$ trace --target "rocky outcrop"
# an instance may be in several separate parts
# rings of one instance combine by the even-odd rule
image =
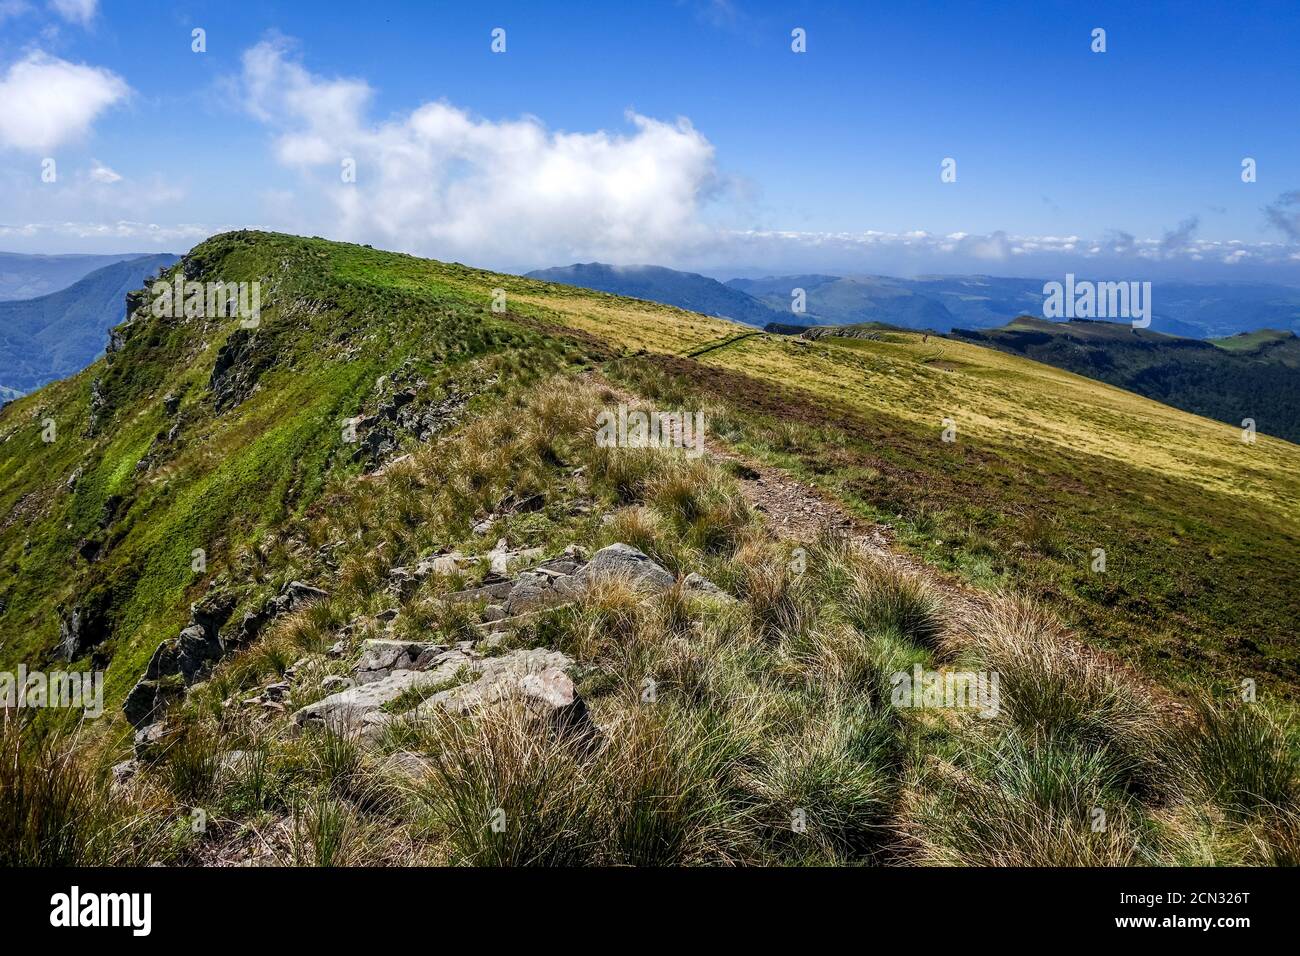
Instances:
[[[66,661],[76,660],[92,649],[105,641],[110,635],[107,597],[96,595],[84,599],[71,606],[59,609],[59,635],[58,656]]]
[[[468,665],[471,659],[464,651],[441,647],[434,653],[422,654],[423,669],[392,669],[378,677],[375,670],[368,671],[371,679],[299,709],[293,716],[294,723],[301,727],[328,727],[338,731],[367,734],[379,731],[391,716],[384,708],[407,692],[425,690],[431,694],[454,679],[462,666]],[[359,671],[357,677],[359,681],[363,672]]]
[[[298,727],[324,726],[373,737],[394,720],[426,717],[439,708],[462,714],[513,696],[524,701],[529,710],[545,717],[557,729],[570,732],[589,723],[586,708],[565,671],[575,663],[561,652],[542,649],[519,649],[497,657],[484,657],[466,644],[451,648],[428,644],[392,641],[367,641],[354,674],[358,684],[307,706],[292,715]],[[389,706],[413,690],[425,698],[404,713],[394,713]]]
[[[360,659],[354,670],[355,683],[360,684],[371,683],[389,676],[395,671],[405,670],[416,671],[428,670],[437,656],[448,649],[444,646],[426,642],[415,642],[379,639],[364,641]]]
[[[234,609],[234,598],[225,594],[215,594],[191,606],[191,622],[174,638],[159,645],[151,659],[141,680],[132,688],[123,704],[124,714],[133,726],[140,727],[155,719],[166,706],[183,696],[185,688],[199,680],[233,648],[249,641],[271,620],[281,614],[296,610],[328,596],[328,592],[299,581],[291,581],[259,610],[247,612],[227,636],[222,633]]]

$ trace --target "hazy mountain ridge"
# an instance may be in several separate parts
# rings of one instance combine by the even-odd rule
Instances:
[[[653,301],[762,326],[770,322],[798,325],[849,324],[872,322],[944,332],[959,328],[973,329],[996,328],[1023,314],[1041,315],[1044,279],[972,275],[899,277],[804,274],[729,279],[722,283],[701,275],[654,266],[622,267],[592,263],[532,272],[528,276]],[[1269,328],[1300,332],[1300,288],[1262,283],[1193,283],[1158,280],[1152,284],[1152,331],[1204,339]],[[805,292],[804,312],[796,312],[791,308],[797,288]]]
[[[145,280],[178,260],[173,254],[158,254],[128,258],[96,269],[64,289],[37,298],[0,302],[0,386],[24,392],[81,370],[104,350],[109,329],[124,319],[126,293],[143,285]]]
[[[727,318],[760,327],[776,318],[768,307],[744,292],[702,275],[655,266],[615,266],[594,262],[540,270],[527,273],[526,277],[666,304],[713,317]]]
[[[0,252],[0,301],[37,298],[65,288],[94,271],[115,263],[157,254],[141,252],[117,254],[69,254],[47,255]]]

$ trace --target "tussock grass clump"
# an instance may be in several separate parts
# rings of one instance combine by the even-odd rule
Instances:
[[[900,727],[894,715],[865,701],[838,698],[806,722],[793,736],[769,743],[764,763],[752,776],[752,791],[758,802],[766,841],[784,862],[828,863],[875,858],[893,841],[892,818],[899,791],[898,762],[901,746]]]
[[[872,562],[856,570],[846,585],[840,599],[840,605],[848,621],[865,635],[894,634],[918,646],[934,650],[939,646],[944,628],[941,602],[928,585],[916,575],[890,568],[880,563]]]
[[[363,828],[354,809],[348,802],[321,790],[294,806],[291,833],[291,859],[294,866],[331,867],[353,865],[364,862],[366,853]]]
[[[733,549],[753,522],[753,515],[734,482],[712,463],[702,459],[690,459],[677,455],[668,455],[655,476],[647,482],[646,499],[672,522],[679,538],[692,550],[707,553],[716,553]]]
[[[1293,815],[1300,804],[1300,761],[1295,742],[1285,727],[1274,720],[1262,704],[1237,701],[1220,702],[1205,692],[1197,697],[1195,720],[1169,733],[1163,757],[1171,763],[1171,773],[1185,794],[1219,808],[1236,820]]]
[[[737,551],[735,558],[739,571],[739,587],[750,617],[753,629],[759,637],[771,641],[794,638],[802,634],[817,619],[818,607],[813,590],[796,565],[758,544],[748,543]]]
[[[953,765],[935,758],[923,772],[926,787],[914,801],[906,823],[909,836],[916,844],[918,862],[942,865],[1005,866],[1122,866],[1142,862],[1138,855],[1140,816],[1138,806],[1124,796],[1123,782],[1105,753],[1062,741],[1030,742],[1014,732],[975,742]]]
[[[746,841],[747,826],[740,803],[731,798],[728,783],[749,742],[741,731],[720,715],[703,716],[665,702],[628,709],[620,718],[616,733],[590,772],[594,777],[606,820],[608,864],[665,866],[736,861]]]
[[[468,719],[440,712],[430,716],[421,733],[430,765],[429,774],[415,786],[416,798],[426,810],[432,827],[445,840],[453,864],[500,866],[539,865],[581,865],[595,862],[602,839],[601,825],[602,802],[589,783],[578,751],[564,738],[538,732],[537,722],[519,702],[509,702]]]
[[[161,751],[154,765],[154,771],[167,789],[182,803],[195,804],[205,799],[214,792],[221,767],[221,760],[225,742],[223,734],[214,722],[200,719],[185,721],[161,744]]]
[[[649,596],[638,588],[632,580],[618,575],[603,575],[594,579],[580,597],[576,615],[563,642],[564,648],[582,660],[603,660],[617,670],[635,667],[644,657],[643,636],[643,621],[650,609]]]
[[[1054,617],[1029,599],[1006,597],[984,604],[965,624],[970,635],[969,659],[999,676],[1000,718],[1028,739],[1058,738],[1104,752],[1116,771],[1136,784],[1152,784],[1158,764],[1156,749],[1161,725],[1154,703],[1145,689],[1069,644]]]
[[[114,792],[105,775],[92,762],[89,754],[75,748],[75,741],[51,736],[36,737],[29,727],[13,717],[0,714],[0,867],[58,867],[129,864],[155,859],[165,851],[163,812],[148,802],[134,803]]]
[[[664,453],[661,449],[628,447],[628,448],[595,446],[593,433],[593,443],[588,456],[593,481],[598,487],[611,493],[617,502],[630,503],[643,500],[646,488],[662,464]]]

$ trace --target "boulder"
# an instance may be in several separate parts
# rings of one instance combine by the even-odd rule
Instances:
[[[142,759],[148,759],[152,756],[156,755],[167,738],[167,730],[165,724],[159,721],[137,730],[134,736],[134,746],[136,757]]]
[[[672,587],[675,582],[673,575],[637,548],[621,543],[615,543],[597,551],[586,565],[573,575],[571,586],[578,590],[585,590],[593,580],[602,577],[623,577],[643,591],[661,591]]]
[[[735,599],[712,582],[697,573],[692,572],[685,577],[682,582],[684,590],[692,595],[705,597],[723,603],[734,603]]]
[[[127,786],[132,779],[138,774],[140,764],[138,760],[131,758],[115,764],[111,769],[112,780],[110,785],[114,791],[119,790]]]
[[[566,671],[574,665],[573,660],[561,652],[538,648],[516,650],[497,657],[479,659],[472,664],[478,679],[435,694],[416,708],[413,715],[416,719],[429,716],[437,709],[458,713],[470,713],[510,698],[521,699],[530,714],[543,720],[551,731],[568,734],[588,734],[594,730],[588,710]]]
[[[284,613],[298,610],[306,605],[328,597],[329,592],[295,580],[285,585],[280,594],[274,600],[276,613]]]

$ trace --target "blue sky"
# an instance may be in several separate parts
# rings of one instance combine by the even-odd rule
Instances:
[[[0,116],[0,248],[18,251],[179,250],[224,227],[259,226],[325,235],[479,264],[519,270],[580,260],[649,261],[710,271],[984,272],[1036,276],[1079,264],[1110,273],[1300,280],[1300,7],[1293,3],[1212,4],[928,3],[765,3],[748,0],[646,3],[196,2],[0,0]],[[940,182],[940,162],[956,159],[957,182]],[[355,161],[356,182],[342,183],[337,170],[344,159]],[[807,31],[807,53],[790,50],[795,26]],[[1257,182],[1240,179],[1245,156],[1257,161]],[[190,51],[195,27],[206,30],[206,53]],[[1106,30],[1106,53],[1090,50],[1095,27]],[[506,29],[506,52],[489,49],[496,27]],[[56,182],[40,180],[45,159],[57,163]]]

